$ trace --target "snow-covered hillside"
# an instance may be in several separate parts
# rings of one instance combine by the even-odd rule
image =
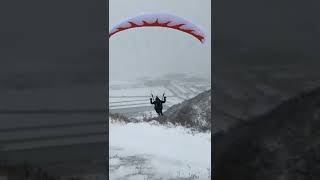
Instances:
[[[210,90],[203,92],[193,98],[190,99],[182,102],[171,107],[164,113],[165,115],[164,117],[159,119],[161,123],[161,121],[165,121],[177,124],[180,124],[186,127],[190,127],[194,129],[201,130],[211,130],[211,90]]]
[[[211,179],[211,133],[199,133],[193,134],[188,130],[182,127],[172,127],[160,125],[156,122],[130,123],[126,124],[109,120],[109,177],[114,180],[121,179],[121,180],[166,179],[193,179],[206,180]]]

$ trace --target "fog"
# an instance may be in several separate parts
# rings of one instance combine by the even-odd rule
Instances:
[[[110,39],[109,56],[109,77],[110,81],[119,80],[127,80],[139,77],[155,77],[171,73],[183,73],[199,75],[210,79],[211,69],[211,1],[207,0],[197,1],[199,0],[191,0],[187,1],[181,0],[155,0],[151,1],[145,0],[109,0],[109,29],[120,21],[142,13],[163,12],[173,14],[182,17],[191,21],[202,28],[207,36],[207,40],[205,44],[201,44],[191,36],[181,32],[164,28],[145,28],[135,29],[119,33]]]

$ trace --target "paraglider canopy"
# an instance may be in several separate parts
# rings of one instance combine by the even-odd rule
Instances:
[[[134,28],[151,27],[156,27],[169,28],[177,30],[191,35],[197,39],[202,43],[206,42],[205,41],[205,36],[203,32],[200,28],[189,21],[177,16],[172,15],[163,13],[153,13],[149,14],[145,14],[131,18],[127,20],[123,21],[117,25],[113,27],[109,33],[109,38],[115,34],[119,32]]]

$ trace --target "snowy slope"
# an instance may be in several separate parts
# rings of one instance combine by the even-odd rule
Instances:
[[[124,180],[128,179],[132,180],[153,179],[180,179],[184,178],[204,180],[211,179],[211,133],[202,133],[192,134],[187,129],[180,127],[168,127],[160,125],[154,122],[146,123],[127,123],[111,122],[109,118],[109,178],[115,180],[120,179]]]
[[[188,100],[182,102],[182,103],[175,105],[171,107],[164,113],[165,117],[160,119],[160,122],[164,120],[170,122],[180,124],[184,126],[191,127],[200,130],[211,130],[211,90],[208,90]]]

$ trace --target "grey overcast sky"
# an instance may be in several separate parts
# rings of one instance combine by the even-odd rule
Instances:
[[[109,55],[110,81],[119,80],[127,80],[138,77],[145,76],[149,76],[154,77],[169,73],[180,73],[197,74],[210,79],[211,69],[211,0],[121,0],[109,0],[109,28],[121,21],[130,17],[143,13],[156,13],[163,12],[173,14],[182,17],[191,21],[202,28],[205,32],[207,39],[206,44],[201,44],[193,37],[181,32],[164,28],[146,28],[130,30],[120,33],[112,37],[109,41],[110,42]]]

